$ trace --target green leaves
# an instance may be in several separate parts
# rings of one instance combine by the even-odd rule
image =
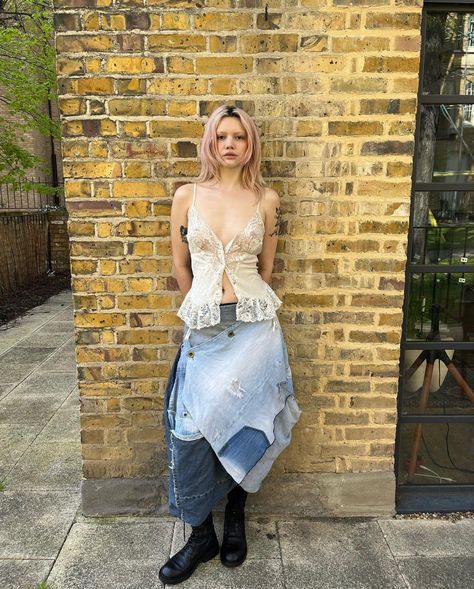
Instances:
[[[48,99],[55,100],[57,96],[55,65],[53,7],[52,0],[0,0],[0,100],[6,107],[11,116],[0,118],[0,182],[11,181],[12,178],[25,177],[28,170],[40,163],[39,158],[30,154],[21,144],[22,135],[28,130],[34,129],[46,136],[60,137],[60,128],[58,122],[52,120],[46,107]]]

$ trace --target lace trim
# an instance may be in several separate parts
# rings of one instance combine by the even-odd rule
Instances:
[[[238,301],[236,309],[236,319],[245,322],[253,322],[273,318],[275,315],[275,311],[282,303],[275,293],[269,290],[267,296],[263,298],[242,298]],[[207,303],[198,307],[194,306],[191,299],[185,300],[176,314],[192,329],[199,329],[220,323],[220,310],[219,303],[215,302]]]
[[[275,311],[282,303],[272,290],[265,298],[241,298],[238,302],[236,310],[236,315],[237,319],[246,322],[252,322],[264,320],[272,318],[275,316]]]
[[[197,308],[190,299],[184,301],[177,313],[177,316],[181,318],[191,329],[199,329],[218,324],[220,321],[220,310],[219,303],[215,302],[207,303],[198,307]]]

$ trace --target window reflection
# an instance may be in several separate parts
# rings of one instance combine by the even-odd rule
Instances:
[[[473,105],[421,105],[420,139],[418,145],[417,182],[474,182],[474,114],[468,110]]]
[[[463,12],[435,12],[427,14],[427,41],[425,45],[425,52],[423,68],[423,94],[439,94],[466,95],[472,92],[472,85],[474,81],[474,26],[472,14]]]
[[[443,273],[413,273],[408,277],[409,283],[407,314],[407,341],[438,339],[442,341],[474,341],[474,273]]]
[[[438,192],[414,192],[414,209],[412,233],[413,237],[410,258],[410,263],[429,264],[472,264],[474,259],[474,191],[440,191]]]
[[[417,424],[407,423],[401,425],[400,434],[399,475],[398,479],[400,484],[449,484],[474,483],[474,423],[445,423],[431,423]],[[419,443],[414,439],[417,432],[419,436]]]
[[[406,350],[404,354],[404,372],[401,391],[402,395],[402,413],[406,415],[419,414],[437,415],[442,414],[474,414],[474,403],[462,390],[453,373],[453,369],[449,370],[446,362],[450,363],[472,391],[474,387],[474,350],[454,350],[449,348],[449,342],[445,342],[447,347],[443,350]],[[429,392],[423,406],[423,384],[429,363],[433,366],[429,386]]]

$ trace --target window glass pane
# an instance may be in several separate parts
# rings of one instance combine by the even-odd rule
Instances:
[[[474,423],[451,423],[402,424],[400,430],[400,447],[398,477],[399,484],[451,484],[474,483]]]
[[[474,113],[469,114],[470,105],[420,105],[421,114],[420,127],[420,133],[417,150],[416,173],[416,181],[421,182],[457,182],[461,183],[474,182]]]
[[[474,45],[473,12],[427,12],[427,24],[423,70],[423,94],[438,94],[469,95],[473,93],[474,75]]]
[[[413,273],[408,276],[408,298],[406,324],[407,341],[417,341],[437,338],[441,341],[474,341],[474,273],[439,273]]]
[[[445,350],[404,350],[404,373],[401,386],[402,402],[402,414],[474,414],[474,402],[458,383],[455,375],[460,376],[470,389],[474,390],[474,350],[451,350],[447,341]],[[423,386],[425,375],[430,378],[428,387],[423,392]],[[452,362],[451,369],[446,368]]]
[[[410,257],[410,262],[416,264],[453,264],[474,263],[474,191],[458,191],[419,192],[414,193],[414,201],[412,235],[413,235]]]

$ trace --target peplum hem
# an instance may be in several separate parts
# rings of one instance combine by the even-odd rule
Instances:
[[[191,299],[186,300],[186,297],[176,315],[185,322],[187,326],[193,329],[200,329],[218,324],[220,321],[220,309],[218,301],[196,306],[192,303]]]
[[[273,318],[276,314],[276,310],[283,303],[269,286],[265,297],[243,297],[238,300],[236,310],[236,320],[246,322],[255,322]],[[176,315],[181,318],[190,329],[200,329],[218,324],[220,321],[220,307],[218,302],[212,302],[203,304],[198,306],[194,305],[191,299],[186,297]]]
[[[254,322],[273,318],[276,314],[276,310],[282,303],[281,301],[273,291],[269,290],[267,295],[262,298],[249,298],[245,297],[238,300],[236,311],[236,315],[237,319],[246,322]]]

